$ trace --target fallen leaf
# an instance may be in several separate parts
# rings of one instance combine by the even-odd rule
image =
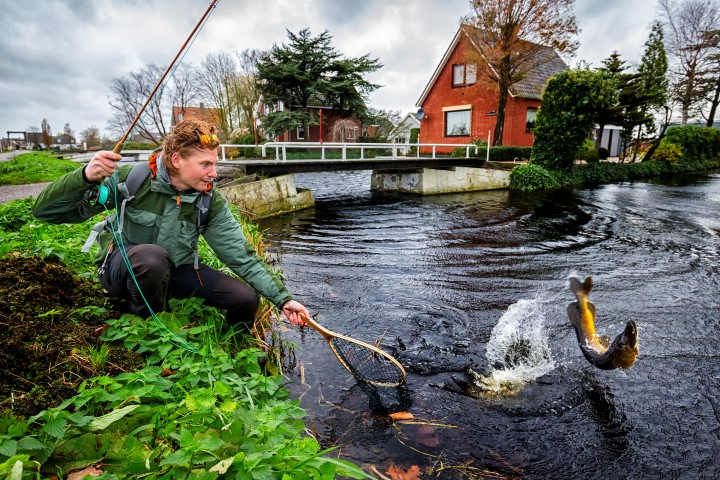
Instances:
[[[397,421],[398,420],[410,420],[414,419],[414,415],[409,412],[395,412],[395,413],[388,414],[390,418]]]
[[[78,480],[82,479],[87,476],[96,477],[103,475],[103,471],[98,469],[93,466],[90,466],[82,470],[68,475],[67,480]]]
[[[391,465],[386,473],[394,480],[420,480],[420,468],[416,465],[411,466],[407,471],[398,466]]]
[[[421,444],[430,447],[434,448],[438,446],[440,442],[435,429],[431,426],[427,425],[422,425],[418,430],[415,436],[416,441]]]

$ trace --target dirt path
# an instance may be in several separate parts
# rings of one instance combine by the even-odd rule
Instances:
[[[30,197],[37,197],[44,187],[48,185],[51,182],[44,182],[46,183],[41,183],[21,185],[14,185],[0,186],[0,203],[6,203],[13,200]]]

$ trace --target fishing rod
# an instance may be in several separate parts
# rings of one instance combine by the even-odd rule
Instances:
[[[219,0],[212,0],[212,1],[205,12],[192,31],[174,58],[165,71],[153,90],[150,94],[124,135],[121,139],[115,146],[113,150],[114,153],[119,154],[128,138],[131,133],[150,102],[168,74],[197,31],[215,6]]]

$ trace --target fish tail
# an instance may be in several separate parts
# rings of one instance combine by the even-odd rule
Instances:
[[[575,294],[578,299],[583,298],[587,298],[593,285],[592,282],[592,277],[587,277],[584,282],[581,283],[579,279],[575,277],[569,277],[570,287],[571,291]]]

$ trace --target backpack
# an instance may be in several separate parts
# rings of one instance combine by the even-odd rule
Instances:
[[[120,208],[119,223],[117,232],[118,236],[122,233],[122,229],[125,209],[126,204],[134,199],[137,192],[140,187],[150,176],[154,177],[157,170],[155,166],[156,162],[160,160],[162,154],[157,152],[152,154],[149,161],[135,165],[128,174],[124,182],[118,183],[116,189],[122,194],[123,198]],[[198,210],[196,227],[199,234],[203,234],[209,221],[210,205],[213,190],[209,190],[201,196],[197,206]],[[81,251],[88,252],[98,236],[105,228],[109,222],[114,222],[118,215],[116,211],[94,226]],[[98,194],[102,198],[107,199],[108,192]],[[197,269],[198,259],[197,250],[195,262]],[[101,187],[107,189],[103,184]],[[105,203],[104,199],[101,203]]]

